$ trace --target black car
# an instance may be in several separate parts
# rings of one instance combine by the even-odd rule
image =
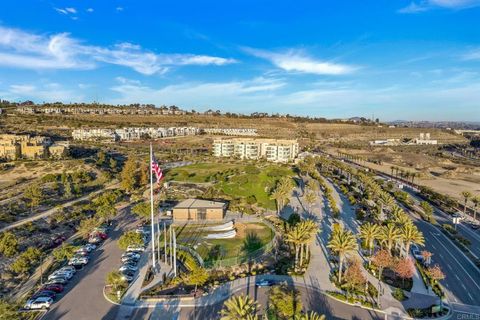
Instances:
[[[41,297],[55,298],[56,294],[54,291],[45,290],[41,290],[37,292],[31,297],[31,299],[35,299]]]

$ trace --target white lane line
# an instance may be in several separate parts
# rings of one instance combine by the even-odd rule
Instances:
[[[468,292],[466,287],[462,282],[461,284],[465,291],[466,289],[467,293],[468,293]]]
[[[471,276],[458,260],[453,256],[445,245],[435,236],[433,236],[438,242],[446,251],[452,258],[460,267],[465,273],[472,281],[475,286],[480,290],[480,287]],[[466,259],[468,259],[467,257]]]
[[[476,302],[475,301],[469,292],[467,292],[468,295],[472,301],[472,302]]]
[[[451,270],[453,271],[452,266],[451,268],[450,264],[447,264],[447,267]]]
[[[444,259],[443,255],[441,254],[438,255],[443,259]]]
[[[432,248],[436,250],[436,248],[432,243],[431,247],[432,245]],[[433,237],[433,232],[432,235]]]
[[[460,281],[460,279],[458,275],[456,273],[455,276],[458,281]]]

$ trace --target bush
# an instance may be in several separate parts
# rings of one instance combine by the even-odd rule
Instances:
[[[396,300],[401,301],[405,300],[406,298],[406,297],[402,289],[398,288],[396,288],[392,293],[392,295]]]

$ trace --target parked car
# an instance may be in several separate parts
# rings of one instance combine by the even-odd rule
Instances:
[[[56,292],[47,290],[38,290],[31,298],[31,299],[35,299],[41,297],[48,297],[54,299],[56,295]]]
[[[69,280],[73,277],[73,273],[71,272],[65,271],[61,271],[57,270],[48,276],[48,280],[59,277],[64,278],[68,280]]]
[[[49,275],[48,281],[56,281],[58,283],[63,284],[67,284],[69,280],[67,277],[60,275],[51,275],[50,277]]]
[[[84,245],[90,252],[96,249],[97,246],[94,244],[86,243],[88,244]]]
[[[59,293],[63,292],[64,288],[63,285],[59,284],[52,284],[48,285],[44,285],[40,290],[51,291],[58,293]]]
[[[93,235],[89,237],[88,242],[88,243],[93,244],[99,244],[102,240],[99,236],[95,235]]]
[[[126,263],[127,264],[123,264],[119,269],[119,271],[132,271],[134,272],[138,270],[138,267],[137,266],[132,264]]]
[[[122,257],[121,260],[123,263],[127,263],[129,261],[134,261],[136,263],[141,259],[133,256],[125,256],[127,257]]]
[[[42,309],[46,309],[50,308],[51,304],[53,303],[53,299],[48,297],[39,297],[39,298],[28,300],[24,307],[26,309],[31,310]]]
[[[125,270],[123,271],[121,271],[122,276],[122,280],[123,279],[129,282],[133,280],[134,278],[135,273],[131,271]]]
[[[69,260],[68,265],[76,267],[75,265],[86,265],[88,262],[88,258],[86,257],[74,257]]]
[[[421,262],[423,261],[423,256],[421,254],[419,247],[413,244],[411,247],[411,250],[410,250],[412,254],[415,259]]]
[[[50,280],[45,283],[47,285],[55,284],[59,284],[63,286],[65,286],[68,282],[69,281],[63,278],[54,278]]]
[[[128,246],[126,251],[128,252],[135,251],[139,252],[143,252],[145,251],[145,247],[141,246]]]
[[[59,284],[52,284],[48,285],[44,285],[40,290],[52,291],[58,293],[59,293],[63,292],[64,288],[63,285]]]
[[[122,258],[127,257],[132,257],[138,259],[140,259],[141,255],[140,254],[136,252],[130,251],[131,252],[126,252],[122,254]]]
[[[255,284],[258,287],[269,287],[275,284],[272,280],[263,279],[261,280],[257,280]]]
[[[65,266],[57,270],[61,271],[65,271],[73,273],[77,272],[75,271],[77,270],[73,267],[69,266]]]

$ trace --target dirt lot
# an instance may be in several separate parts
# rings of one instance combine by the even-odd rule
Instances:
[[[460,200],[463,200],[460,194],[462,191],[467,190],[475,194],[480,194],[480,167],[460,164],[444,158],[434,156],[426,152],[422,152],[421,149],[406,151],[404,147],[399,152],[390,148],[359,149],[358,150],[346,149],[338,149],[342,152],[359,155],[359,156],[375,160],[381,160],[381,165],[368,162],[364,164],[379,171],[392,174],[392,166],[401,168],[410,172],[414,172],[419,176],[415,178],[415,182],[421,185],[427,186],[443,194],[447,194]],[[326,150],[330,153],[335,154],[337,149],[333,148]]]

